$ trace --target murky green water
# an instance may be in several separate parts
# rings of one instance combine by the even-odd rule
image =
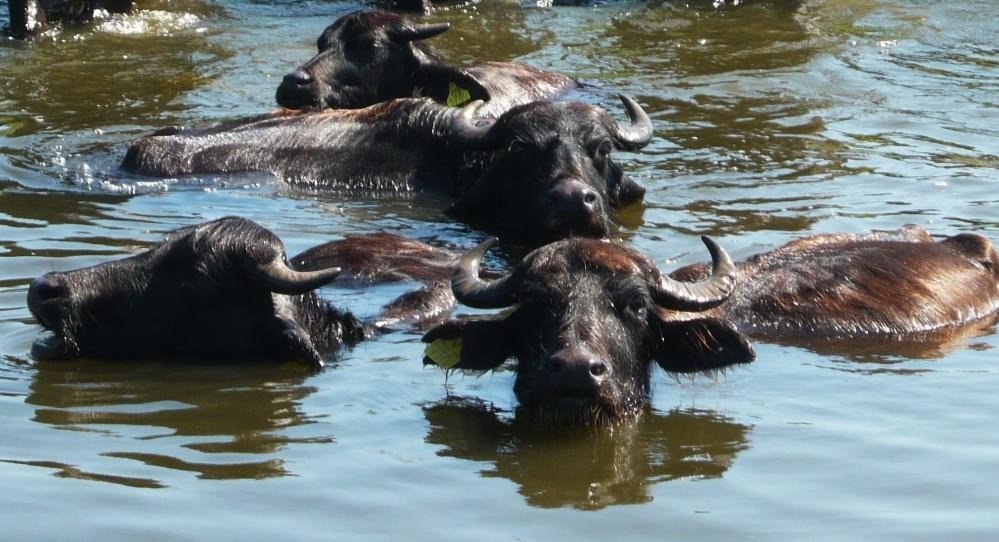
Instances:
[[[263,174],[149,183],[115,171],[129,141],[160,126],[198,123],[267,111],[280,76],[313,53],[315,37],[329,21],[361,5],[355,2],[216,0],[140,0],[140,12],[31,43],[0,42],[0,477],[0,539],[271,539],[537,540],[550,539],[705,540],[994,540],[999,538],[999,362],[995,329],[954,348],[867,357],[758,343],[759,361],[715,380],[655,378],[654,413],[615,431],[543,434],[513,420],[512,374],[450,378],[423,366],[417,335],[395,334],[342,353],[322,374],[310,376],[292,367],[179,367],[163,363],[35,362],[27,354],[39,331],[24,305],[27,283],[41,273],[107,261],[146,246],[174,227],[231,214],[247,215],[277,232],[293,252],[350,232],[382,230],[470,245],[482,235],[440,216],[437,197],[344,199],[289,192]],[[644,207],[622,213],[620,234],[667,266],[705,258],[697,235],[712,234],[740,258],[808,233],[893,228],[914,222],[941,236],[971,230],[999,240],[999,5],[991,1],[818,0],[717,9],[665,2],[612,2],[597,8],[539,8],[500,1],[433,14],[457,26],[437,42],[454,59],[519,59],[576,76],[592,85],[575,97],[604,105],[623,118],[615,92],[637,95],[655,120],[657,140],[642,152],[620,156],[628,171],[649,188]],[[367,315],[403,289],[394,285],[363,291],[326,289],[324,295]]]

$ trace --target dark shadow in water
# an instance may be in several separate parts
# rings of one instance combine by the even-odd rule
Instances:
[[[639,419],[614,428],[584,428],[569,430],[538,427],[516,418],[510,421],[490,406],[474,399],[455,397],[423,407],[430,426],[426,441],[443,447],[437,455],[488,463],[490,467],[481,471],[482,477],[502,477],[514,482],[529,505],[542,508],[571,507],[592,511],[613,505],[644,503],[654,499],[648,492],[653,484],[680,479],[701,479],[722,477],[739,452],[748,448],[751,428],[712,411],[696,409],[674,410],[667,413],[649,412]]]
[[[121,362],[89,361],[55,362],[40,361],[25,403],[37,406],[33,421],[66,430],[90,431],[118,437],[138,433],[133,439],[147,441],[163,440],[159,449],[149,453],[150,444],[141,445],[144,451],[106,451],[101,456],[137,460],[155,467],[194,472],[202,479],[259,479],[291,475],[279,457],[235,462],[230,454],[276,454],[290,444],[334,442],[331,435],[290,437],[286,430],[315,422],[299,410],[300,401],[317,389],[303,384],[307,374],[290,367],[267,364],[224,364],[200,365],[159,362]],[[171,453],[173,437],[182,437],[187,452]],[[177,456],[190,456],[192,451],[203,456],[205,461],[191,461]],[[210,454],[228,454],[225,460],[212,462]],[[108,446],[121,446],[126,440],[108,440]],[[112,475],[99,475],[105,478],[117,478]],[[73,470],[62,469],[65,476]]]
[[[66,192],[44,192],[25,190],[14,187],[0,187],[0,225],[22,228],[45,228],[52,224],[66,225],[73,224],[78,225],[93,224],[99,221],[114,219],[111,206],[125,202],[130,196],[124,196],[94,193]]]

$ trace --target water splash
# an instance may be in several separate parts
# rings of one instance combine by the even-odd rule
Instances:
[[[208,32],[205,26],[197,26],[203,22],[199,16],[189,13],[177,13],[160,10],[144,10],[132,14],[116,15],[111,15],[106,12],[95,12],[95,19],[101,20],[96,27],[97,31],[111,34],[126,35],[144,35],[173,36],[179,31],[185,31],[193,28],[195,32],[200,33]]]

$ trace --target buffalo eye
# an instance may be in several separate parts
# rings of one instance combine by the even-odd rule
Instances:
[[[606,165],[609,160],[610,154],[613,149],[613,143],[609,140],[605,139],[600,142],[593,151],[593,157],[594,161],[598,166],[603,167]]]
[[[628,317],[634,318],[642,322],[647,319],[649,302],[646,298],[640,295],[634,295],[634,297],[629,296],[619,300],[618,302],[612,302],[611,306],[619,311]]]
[[[628,304],[627,311],[632,314],[641,321],[645,321],[647,317],[647,304],[643,301],[645,300],[637,299]]]
[[[510,154],[519,154],[523,152],[528,148],[526,142],[520,139],[515,139],[510,142],[507,149]]]

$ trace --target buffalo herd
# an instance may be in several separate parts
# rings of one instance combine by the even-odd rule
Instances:
[[[396,330],[425,331],[426,362],[450,370],[484,372],[516,359],[515,393],[526,416],[563,424],[615,423],[647,410],[653,364],[672,374],[715,372],[756,358],[749,338],[805,344],[945,342],[994,323],[999,315],[999,254],[988,239],[968,232],[937,241],[915,226],[864,235],[828,234],[803,238],[736,264],[713,239],[702,237],[712,261],[665,272],[644,255],[610,236],[616,210],[642,201],[645,189],[627,177],[611,153],[640,150],[653,139],[653,123],[635,99],[620,95],[627,121],[589,103],[557,100],[579,84],[570,77],[511,62],[485,62],[466,67],[449,64],[426,43],[449,25],[425,25],[393,13],[365,9],[337,20],[317,39],[318,54],[285,75],[276,92],[279,111],[209,127],[164,129],[137,140],[127,151],[121,169],[142,177],[263,171],[306,191],[430,191],[450,196],[445,213],[532,251],[503,271],[479,269],[493,238],[463,253],[386,233],[350,235],[288,258],[278,236],[246,218],[229,217],[173,231],[159,244],[139,254],[92,267],[43,275],[31,283],[26,300],[33,317],[52,334],[34,343],[36,358],[129,357],[296,360],[318,369],[340,347]],[[423,284],[364,321],[320,298],[315,290],[331,282],[379,283],[404,280]],[[128,9],[130,2],[86,2],[79,13],[67,13],[66,2],[10,1],[11,21],[29,34],[47,19],[86,20],[88,9]],[[496,314],[448,319],[456,304],[500,311]],[[423,9],[429,1],[396,2],[396,8]]]

